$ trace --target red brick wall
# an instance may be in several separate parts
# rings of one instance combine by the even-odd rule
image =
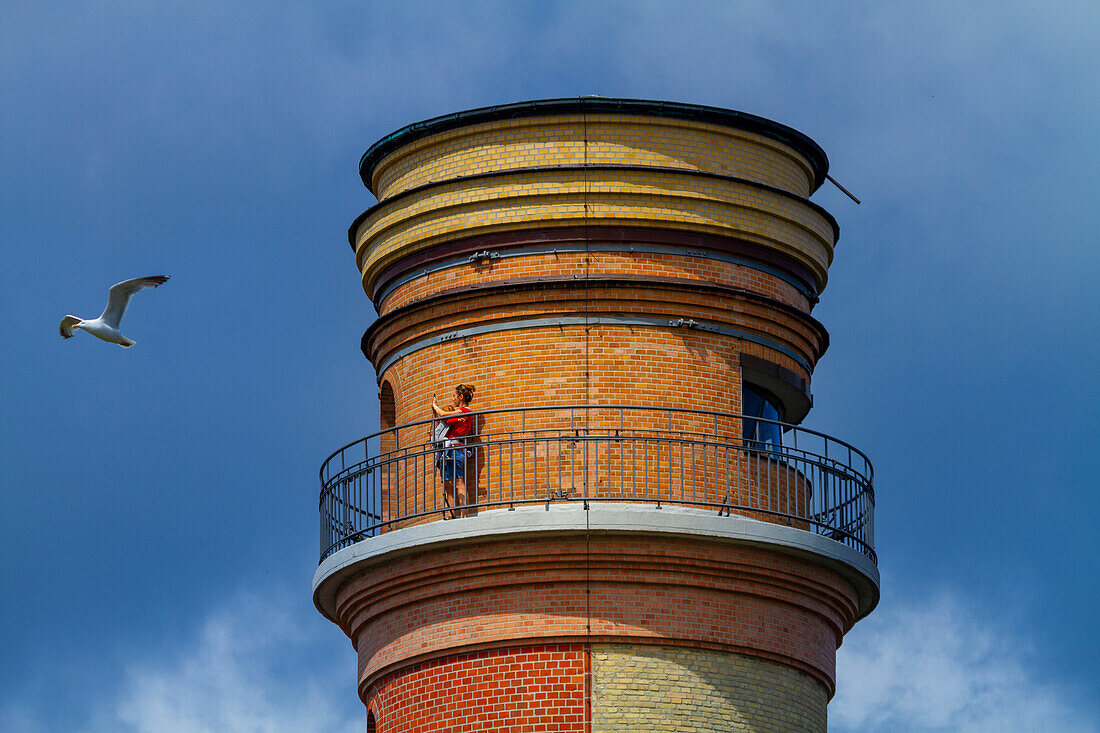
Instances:
[[[523,646],[452,655],[412,665],[380,679],[366,691],[367,703],[375,713],[379,733],[417,733],[421,731],[551,731],[585,733],[585,652],[581,644]]]
[[[625,641],[717,649],[755,656],[792,666],[818,679],[831,694],[834,684],[835,649],[856,618],[856,595],[850,583],[834,572],[791,557],[749,547],[655,535],[593,535],[588,541],[577,535],[543,537],[537,542],[508,540],[448,547],[392,559],[362,572],[340,590],[337,600],[338,619],[358,650],[361,694],[384,676],[431,659],[474,651],[529,644]]]

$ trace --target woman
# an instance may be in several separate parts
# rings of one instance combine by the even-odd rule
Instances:
[[[475,418],[471,416],[460,416],[470,412],[469,406],[476,388],[472,385],[458,384],[456,388],[450,405],[440,407],[433,396],[431,407],[434,416],[442,419],[447,426],[445,446],[439,462],[440,474],[444,484],[444,499],[447,504],[453,485],[454,499],[454,517],[468,517],[466,489],[466,437],[473,432]],[[449,518],[445,511],[444,518]]]

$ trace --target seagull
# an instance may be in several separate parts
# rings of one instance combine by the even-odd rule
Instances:
[[[109,289],[109,298],[106,308],[100,316],[93,320],[84,320],[68,314],[60,322],[60,334],[63,339],[73,338],[75,329],[80,329],[102,340],[129,348],[137,343],[122,335],[119,329],[120,322],[132,295],[145,288],[155,288],[167,281],[170,276],[148,276],[127,280],[116,284]]]

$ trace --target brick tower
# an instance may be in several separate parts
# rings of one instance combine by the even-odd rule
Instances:
[[[587,97],[529,102],[466,111],[409,125],[373,144],[360,161],[360,176],[379,201],[355,220],[348,232],[365,291],[380,315],[362,337],[362,349],[378,374],[382,431],[335,451],[321,468],[321,561],[312,584],[316,607],[348,635],[358,653],[358,688],[370,731],[483,730],[611,731],[826,730],[826,705],[835,690],[835,653],[843,634],[878,601],[871,465],[856,447],[799,425],[811,407],[810,380],[829,335],[810,313],[824,287],[839,229],[831,215],[807,198],[826,180],[828,158],[811,138],[773,121],[730,110],[672,103]],[[432,397],[448,402],[458,382],[475,384],[474,435],[444,454],[433,441]],[[452,518],[453,485],[441,482],[440,456],[462,453],[470,516]]]

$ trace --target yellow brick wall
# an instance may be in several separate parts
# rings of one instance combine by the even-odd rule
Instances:
[[[692,170],[739,177],[784,189],[800,196],[808,196],[814,180],[808,161],[788,148],[764,136],[711,124],[681,120],[612,115],[572,115],[504,120],[468,126],[418,139],[386,156],[374,170],[373,189],[381,201],[412,188],[460,176],[547,165],[639,165]]]
[[[625,644],[592,646],[593,691],[592,696],[592,733],[685,732],[706,733],[724,731],[768,732],[826,731],[827,692],[821,684],[808,675],[787,666],[757,658],[710,650]]]
[[[810,205],[775,192],[740,183],[668,172],[595,171],[584,181],[573,171],[518,172],[483,182],[452,182],[380,205],[360,223],[355,239],[357,258],[368,294],[372,291],[374,277],[393,259],[451,239],[540,227],[588,225],[645,226],[728,236],[750,241],[791,256],[813,272],[823,288],[831,261],[834,236],[830,222]]]

